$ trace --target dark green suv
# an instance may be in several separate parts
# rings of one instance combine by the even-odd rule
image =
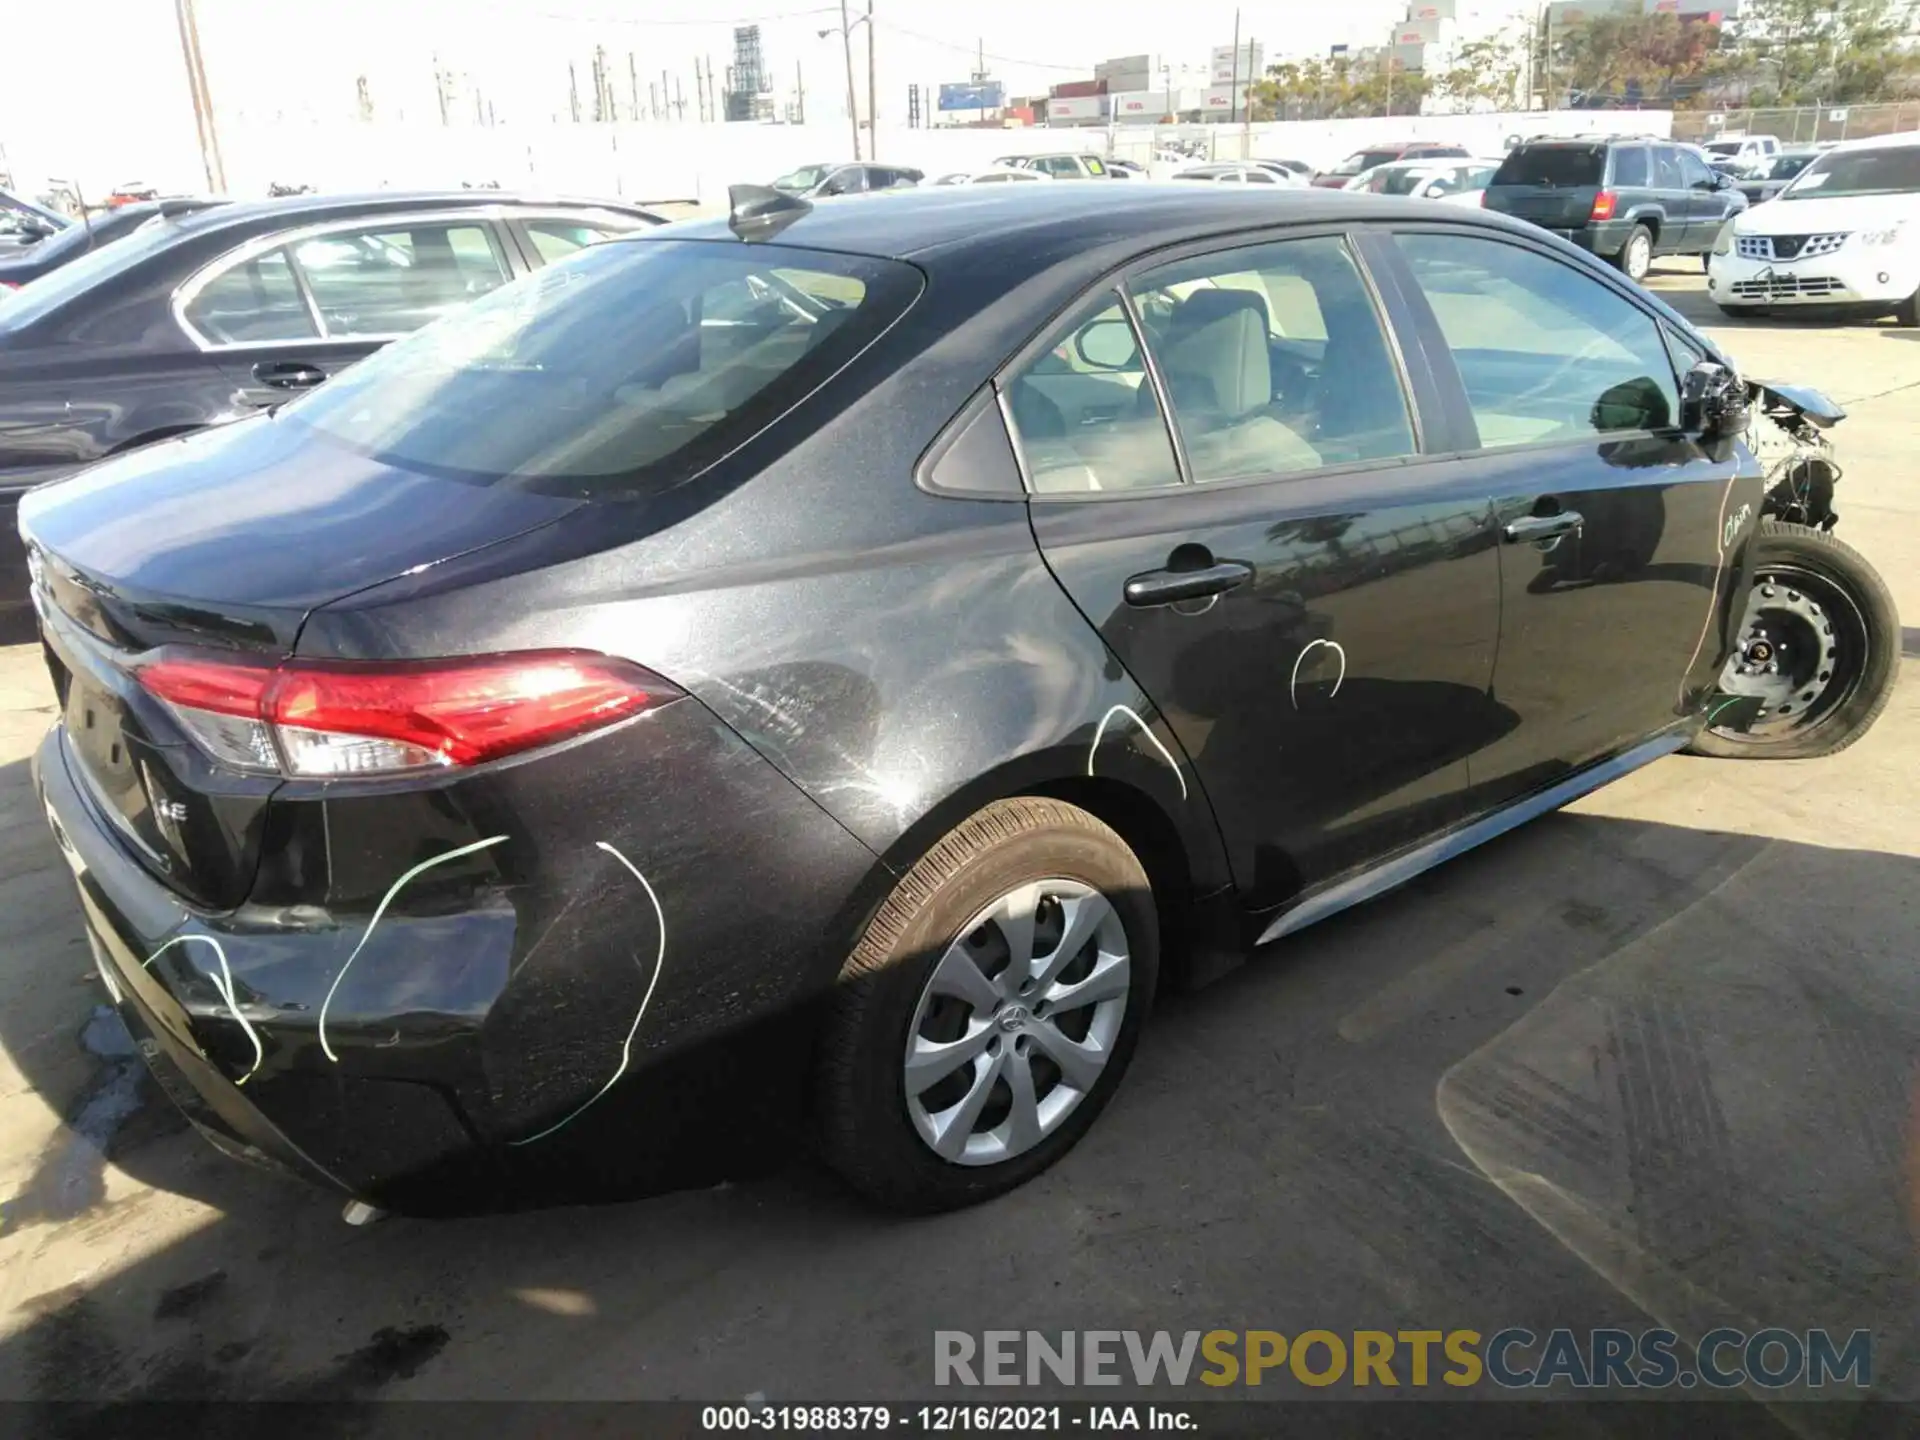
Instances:
[[[1634,136],[1627,138],[1527,141],[1512,149],[1489,182],[1482,201],[1486,208],[1526,219],[1616,263],[1631,279],[1642,280],[1656,255],[1708,255],[1724,222],[1748,203],[1731,178],[1714,172],[1694,149],[1669,141]]]

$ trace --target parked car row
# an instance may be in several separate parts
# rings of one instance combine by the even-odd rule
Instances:
[[[366,196],[306,196],[254,202],[139,202],[65,229],[11,261],[0,260],[0,278],[32,282],[0,296],[0,630],[13,632],[26,617],[26,570],[13,513],[22,493],[112,454],[279,405],[404,333],[594,240],[658,223],[658,216],[632,207],[498,194],[385,192]]]

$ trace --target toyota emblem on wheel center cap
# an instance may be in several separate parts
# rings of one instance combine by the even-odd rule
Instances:
[[[1026,1007],[1015,1003],[1002,1010],[998,1017],[998,1023],[1002,1030],[1010,1033],[1023,1028],[1029,1017]]]

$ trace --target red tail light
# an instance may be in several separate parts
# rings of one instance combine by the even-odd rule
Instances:
[[[19,288],[18,283],[0,280],[0,290],[10,290]]]
[[[141,685],[164,702],[204,750],[222,763],[251,772],[318,778],[390,774],[478,765],[586,733],[655,708],[681,693],[658,677],[620,660],[584,651],[547,651],[417,662],[288,661],[272,666],[204,654],[161,651],[136,669]]]
[[[1615,192],[1601,190],[1595,196],[1589,218],[1595,221],[1607,220],[1613,218],[1617,204],[1618,198]]]

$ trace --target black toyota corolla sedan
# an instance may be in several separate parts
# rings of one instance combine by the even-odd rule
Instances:
[[[25,563],[14,540],[13,510],[20,493],[109,455],[279,404],[440,314],[596,239],[658,223],[652,213],[616,205],[498,194],[381,192],[228,203],[172,200],[127,206],[94,225],[95,243],[77,226],[15,262],[22,289],[0,292],[0,644],[12,639],[13,618],[27,619]],[[60,266],[40,254],[50,245],[60,252]]]
[[[936,1209],[1000,1193],[1060,1159],[1115,1094],[1159,984],[1205,980],[1248,953],[1690,742],[1739,626],[1760,482],[1713,346],[1655,298],[1539,230],[1478,212],[1339,193],[1142,186],[927,188],[882,207],[741,191],[733,214],[600,244],[484,297],[274,413],[141,450],[27,497],[21,516],[61,718],[36,755],[37,786],[78,888],[101,976],[162,1085],[219,1146],[294,1170],[367,1204],[420,1211],[522,1202],[580,1182],[656,1187],[729,1173],[808,1135],[855,1186],[893,1206]]]

